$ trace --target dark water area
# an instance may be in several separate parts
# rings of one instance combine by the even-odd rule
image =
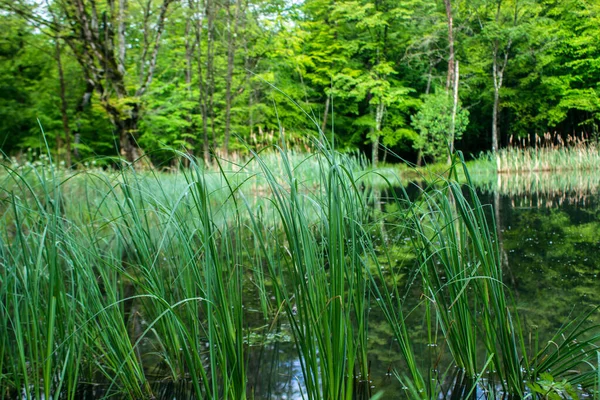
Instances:
[[[584,194],[580,191],[567,191],[560,193],[534,193],[526,195],[504,195],[497,193],[480,193],[482,203],[492,204],[497,222],[497,230],[503,261],[504,280],[514,297],[519,311],[529,329],[539,331],[540,335],[549,335],[567,321],[600,304],[600,282],[598,278],[600,261],[600,195],[593,189]]]

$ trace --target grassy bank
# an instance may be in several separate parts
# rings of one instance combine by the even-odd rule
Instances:
[[[595,171],[600,167],[600,155],[597,142],[583,136],[569,136],[565,139],[548,133],[542,136],[537,136],[532,139],[511,139],[508,147],[501,149],[495,154],[485,154],[471,164],[472,173],[495,171],[499,173],[516,173],[549,172],[574,170]]]
[[[88,383],[101,383],[94,397],[154,398],[157,382],[185,383],[188,397],[218,399],[252,399],[247,373],[249,338],[271,333],[281,323],[289,329],[300,365],[303,396],[308,399],[366,399],[372,397],[368,347],[371,310],[375,307],[391,329],[403,362],[393,371],[403,384],[407,398],[435,399],[450,387],[457,398],[467,398],[478,389],[520,397],[572,390],[593,393],[597,382],[597,331],[588,325],[586,316],[565,325],[548,343],[529,339],[504,285],[495,232],[473,190],[450,179],[435,178],[413,201],[401,194],[380,212],[376,192],[369,188],[369,175],[358,161],[320,146],[312,156],[304,158],[277,148],[272,155],[258,155],[243,165],[223,163],[209,171],[193,158],[176,175],[125,169],[117,173],[92,170],[75,173],[53,168],[51,164],[5,167],[0,176],[0,396],[14,398],[19,393],[28,398],[79,398]],[[403,249],[415,261],[407,280],[389,253],[395,243],[407,243]],[[418,358],[413,334],[416,315],[422,315],[419,329],[427,337],[429,358]],[[450,357],[452,369],[441,368],[436,360]],[[459,160],[452,168],[469,177]],[[386,175],[369,172],[386,183]]]

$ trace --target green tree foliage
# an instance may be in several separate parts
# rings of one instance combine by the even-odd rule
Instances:
[[[2,152],[16,156],[28,148],[42,148],[38,118],[45,130],[51,148],[61,160],[66,154],[65,114],[70,132],[71,152],[81,160],[94,155],[119,155],[123,145],[139,146],[157,166],[170,160],[160,150],[169,146],[210,159],[213,154],[245,152],[247,143],[256,148],[271,144],[283,137],[291,144],[304,148],[310,136],[323,132],[341,149],[361,149],[376,161],[387,156],[381,145],[414,161],[421,150],[426,157],[437,158],[447,150],[445,140],[434,141],[443,148],[426,150],[422,131],[416,132],[411,120],[417,113],[434,115],[437,105],[418,99],[446,86],[448,59],[447,17],[444,3],[421,0],[307,0],[299,3],[280,0],[117,0],[50,0],[46,2],[0,0],[0,86],[0,143]],[[455,58],[460,64],[459,99],[469,111],[469,123],[455,147],[473,153],[492,148],[492,133],[495,129],[501,147],[511,135],[524,136],[551,131],[563,134],[597,135],[600,118],[600,46],[600,4],[589,0],[544,1],[534,0],[480,0],[469,2],[452,0]],[[94,17],[104,38],[85,39],[86,23],[75,15]],[[61,84],[55,47],[58,39],[61,51],[66,111],[61,113]],[[99,57],[82,57],[98,45],[106,46],[106,64]],[[163,8],[165,12],[161,35],[156,34]],[[83,5],[83,13],[76,14],[77,5]]]
[[[450,137],[452,129],[452,125],[453,101],[451,95],[444,93],[426,95],[424,100],[422,109],[412,118],[412,122],[415,129],[419,134],[418,138],[414,141],[414,148],[420,151],[424,157],[428,158],[434,161],[442,161],[444,157],[448,155]],[[454,139],[459,140],[469,124],[469,111],[459,106],[456,113],[454,124]]]
[[[0,24],[5,28],[0,31],[0,148],[4,154],[16,155],[30,148],[43,149],[45,145],[38,122],[42,125],[46,134],[46,139],[53,148],[58,135],[63,135],[59,106],[59,85],[53,39],[39,33],[22,18],[14,14],[0,14]],[[85,86],[81,69],[72,58],[66,57],[63,67],[67,84],[67,99],[75,142],[72,149],[81,161],[89,157],[113,154],[114,144],[110,123],[103,110],[95,107],[79,109]]]

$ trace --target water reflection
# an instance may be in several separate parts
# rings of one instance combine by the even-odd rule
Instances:
[[[524,174],[506,174],[478,175],[472,176],[473,182],[481,192],[489,194],[494,193],[511,198],[511,207],[559,207],[564,204],[577,205],[585,207],[591,202],[597,202],[600,185],[600,174],[596,174],[590,171],[566,171],[562,173],[543,172]]]
[[[590,306],[600,304],[600,284],[598,278],[598,266],[600,262],[600,198],[599,194],[600,176],[591,172],[571,172],[560,174],[500,175],[488,182],[475,180],[483,202],[493,204],[501,248],[503,253],[506,282],[511,288],[519,309],[529,329],[538,332],[543,336],[548,335],[571,318],[582,313]]]

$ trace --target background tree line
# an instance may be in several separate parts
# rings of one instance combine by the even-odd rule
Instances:
[[[38,118],[57,157],[68,164],[92,156],[119,154],[131,161],[146,152],[155,163],[162,164],[170,157],[159,150],[168,145],[210,160],[213,154],[225,155],[246,151],[243,142],[259,147],[276,141],[283,132],[290,144],[302,148],[319,129],[332,138],[339,149],[360,149],[376,160],[391,160],[381,144],[411,161],[443,160],[449,145],[473,154],[506,146],[510,136],[525,136],[551,132],[597,137],[600,111],[600,2],[593,0],[336,0],[0,0],[0,149],[8,156],[43,147]]]

